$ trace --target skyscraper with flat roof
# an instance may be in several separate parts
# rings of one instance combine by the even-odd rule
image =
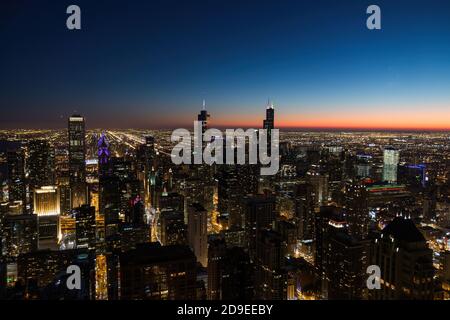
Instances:
[[[203,206],[197,203],[192,203],[188,208],[188,238],[189,244],[193,250],[197,258],[198,262],[200,262],[202,266],[206,267],[208,258],[207,229],[207,212]]]
[[[24,153],[22,149],[18,149],[14,150],[7,150],[7,174],[8,194],[10,202],[21,201],[23,210],[25,209],[26,201],[25,171],[25,160]]]
[[[69,151],[69,175],[71,194],[71,207],[74,208],[78,207],[87,202],[86,177],[85,152],[86,148],[85,141],[85,118],[79,115],[74,115],[68,118]]]
[[[396,183],[397,181],[397,173],[399,161],[399,156],[400,152],[396,149],[391,147],[388,147],[384,149],[383,158],[383,181],[386,181],[390,183]]]

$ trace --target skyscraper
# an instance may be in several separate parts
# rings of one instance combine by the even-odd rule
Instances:
[[[91,249],[95,249],[96,231],[95,211],[95,207],[87,205],[83,205],[80,207],[75,209],[76,231],[76,244],[77,248]]]
[[[384,149],[383,161],[383,181],[386,181],[390,183],[396,183],[397,181],[397,173],[399,161],[399,150],[396,149],[391,147],[388,147]]]
[[[110,155],[109,144],[104,133],[103,132],[99,139],[97,145],[98,147],[98,151],[99,169],[101,175],[102,168],[104,168],[107,163],[108,163]]]
[[[37,250],[38,246],[37,215],[27,214],[21,215],[5,215],[3,223],[3,243],[4,247],[3,250],[8,258],[15,257],[19,255]]]
[[[300,240],[312,240],[314,236],[314,227],[315,205],[314,200],[315,196],[314,193],[314,189],[312,185],[308,183],[302,183],[297,185],[295,196],[295,215],[294,220],[296,223],[298,230],[298,236]]]
[[[274,129],[274,105],[269,100],[266,109],[266,117],[264,121],[263,119],[263,129],[267,129],[268,131],[268,137],[270,137],[271,130]]]
[[[208,300],[249,300],[253,298],[254,294],[254,285],[253,266],[250,262],[248,255],[243,248],[236,247],[228,244],[224,238],[220,237],[211,237],[208,242]]]
[[[244,198],[245,230],[248,243],[248,249],[250,257],[253,262],[256,257],[257,247],[260,242],[259,241],[260,232],[259,231],[271,228],[276,216],[275,205],[276,207],[276,198],[270,194],[266,193],[267,194],[259,194],[255,196],[251,196]]]
[[[142,299],[155,300],[194,300],[196,293],[196,259],[189,247],[177,245],[169,246],[160,246],[159,243],[140,244],[136,249],[124,253],[120,255],[120,284],[121,299],[130,300]]]
[[[278,233],[271,230],[259,230],[259,235],[257,239],[257,249],[255,262],[256,266],[255,285],[255,293],[257,299],[268,300],[285,300],[287,296],[285,283],[286,281],[286,274],[283,269],[285,262],[285,252],[281,237]]]
[[[208,120],[210,117],[206,109],[206,103],[204,99],[203,101],[203,105],[202,109],[198,115],[198,122],[199,120],[202,124],[202,133],[203,133],[207,130],[208,126]]]
[[[207,212],[202,205],[196,203],[192,203],[188,208],[188,239],[190,247],[192,248],[197,258],[197,261],[201,263],[202,266],[206,267],[207,265],[208,254],[207,251]]]
[[[37,188],[44,186],[53,185],[54,181],[54,152],[50,145],[48,141],[44,140],[33,140],[28,143],[28,156],[27,161],[28,176],[28,180],[31,191]]]
[[[43,216],[58,215],[60,214],[60,197],[58,188],[54,186],[44,186],[35,190],[34,195],[34,209],[33,213],[39,216]]]
[[[271,141],[272,131],[274,128],[274,108],[273,103],[270,102],[270,99],[266,108],[266,117],[264,121],[263,119],[263,129],[267,130],[267,151],[270,156],[271,153]]]
[[[161,229],[160,236],[160,242],[165,245],[186,244],[186,226],[184,223],[184,212],[171,209],[164,209],[161,211],[160,218]]]
[[[37,217],[38,223],[39,245],[39,249],[56,248],[59,231],[60,199],[59,190],[54,186],[45,186],[40,188],[35,189],[34,192],[33,212]]]
[[[7,173],[8,193],[10,202],[18,201],[22,201],[22,208],[25,209],[26,201],[25,171],[25,165],[24,152],[20,149],[15,150],[7,150]]]
[[[86,180],[85,159],[85,152],[86,148],[85,141],[85,119],[79,115],[74,115],[69,117],[68,124],[69,146],[69,174],[71,193],[71,207],[74,208],[81,206],[87,202]]]
[[[366,188],[366,186],[361,183],[356,182],[352,182],[347,184],[345,188],[344,195],[344,206],[346,210],[346,219],[348,223],[349,227],[349,234],[354,237],[358,239],[362,239],[366,237],[368,233],[370,220],[369,218],[368,195]]]
[[[211,237],[208,241],[208,265],[207,269],[208,273],[208,286],[207,296],[208,300],[220,300],[221,298],[222,270],[224,262],[225,264],[226,243],[224,238],[216,237]]]
[[[413,221],[399,216],[397,217],[385,227],[379,237],[373,241],[373,245],[372,264],[379,266],[381,270],[380,290],[371,290],[372,297],[376,299],[391,300],[401,299],[432,300],[434,297],[434,281],[433,252],[428,246],[427,241],[415,225]]]

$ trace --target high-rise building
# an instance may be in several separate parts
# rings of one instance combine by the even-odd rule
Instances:
[[[27,160],[28,178],[29,186],[31,191],[37,188],[54,184],[54,151],[51,147],[48,141],[44,140],[33,140],[28,143],[28,155]]]
[[[25,210],[26,204],[26,195],[25,172],[25,159],[23,150],[19,149],[15,150],[7,150],[7,174],[8,194],[10,202],[20,201],[22,202],[23,210]]]
[[[202,133],[204,133],[208,128],[208,121],[210,117],[206,109],[206,103],[204,99],[202,109],[198,115],[198,116],[197,120],[202,123]]]
[[[412,220],[401,217],[397,217],[382,230],[379,237],[376,238],[373,243],[372,264],[379,266],[381,273],[381,280],[380,278],[381,290],[370,290],[371,297],[376,299],[391,300],[403,299],[412,300],[432,300],[434,297],[434,277],[435,271],[433,265],[433,251],[429,248],[425,238],[417,228]]]
[[[38,247],[37,215],[23,214],[21,215],[8,215],[4,216],[3,233],[4,246],[3,250],[7,257],[16,257],[21,254],[36,251]]]
[[[169,193],[162,193],[160,197],[159,198],[159,206],[160,210],[167,209],[172,209],[177,211],[184,212],[184,196],[176,192],[171,192]]]
[[[207,236],[207,212],[203,206],[197,203],[192,203],[188,208],[188,229],[187,231],[189,244],[197,258],[198,262],[204,267],[208,266],[207,265],[208,256],[207,249],[208,251]]]
[[[99,213],[104,216],[105,226],[105,230],[106,238],[114,234],[118,231],[119,216],[121,207],[120,181],[119,177],[113,176],[101,176],[99,180]]]
[[[314,261],[317,272],[323,281],[325,278],[326,267],[327,261],[326,253],[328,246],[328,241],[330,238],[330,231],[338,229],[343,229],[347,227],[347,223],[344,218],[343,213],[341,209],[335,206],[324,206],[320,208],[320,211],[315,216],[315,254]]]
[[[369,258],[369,250],[370,246],[368,240],[360,240],[350,235],[347,222],[344,218],[346,213],[342,209],[332,206],[322,207],[320,211],[316,216],[316,248],[315,263],[316,269],[321,279],[321,291],[324,298],[331,299],[344,300],[361,299],[366,298],[367,287],[365,281],[367,277],[366,271]]]
[[[312,240],[314,237],[314,225],[315,207],[314,198],[315,200],[314,190],[312,185],[307,183],[302,183],[297,186],[295,197],[295,215],[294,220],[298,228],[298,236],[300,240],[305,241]]]
[[[187,246],[176,245],[172,246],[162,246],[157,243],[139,245],[136,249],[121,254],[119,258],[120,262],[120,298],[126,300],[144,299],[155,300],[191,300],[195,299],[196,293],[196,260],[195,256]]]
[[[144,199],[146,203],[151,202],[152,207],[156,205],[151,201],[150,174],[155,165],[156,161],[156,157],[155,140],[153,136],[147,135],[145,138],[145,143],[139,145],[136,151],[136,157],[137,159],[136,164],[137,176],[140,181],[142,181],[144,194]]]
[[[221,237],[211,237],[208,242],[209,243],[208,250],[208,290],[207,294],[208,300],[249,300],[253,298],[254,294],[254,269],[247,254],[244,249],[227,244],[225,239]]]
[[[218,237],[213,237],[208,240],[208,268],[207,266],[208,277],[207,296],[208,300],[221,300],[221,296],[222,272],[223,265],[227,262],[225,260],[226,248],[226,243],[224,238]]]
[[[396,183],[397,181],[397,173],[399,161],[399,150],[396,149],[391,147],[388,147],[384,149],[383,158],[383,181],[386,181],[390,183]]]
[[[278,233],[271,230],[260,230],[259,232],[255,264],[256,268],[255,277],[255,293],[257,299],[266,300],[286,300],[287,297],[286,274],[283,268],[285,265],[285,252],[281,237]]]
[[[54,186],[44,186],[34,190],[34,209],[33,213],[37,216],[38,222],[39,248],[55,247],[59,236],[60,197],[58,188]]]
[[[43,186],[34,190],[34,209],[33,213],[39,216],[52,216],[60,214],[60,196],[58,188],[55,186]]]
[[[86,169],[85,158],[86,147],[85,140],[85,118],[79,115],[74,115],[69,117],[68,124],[69,146],[69,174],[71,194],[71,207],[75,208],[87,203]]]
[[[267,193],[265,194],[260,194],[244,198],[244,203],[245,225],[246,236],[248,243],[248,249],[250,257],[253,262],[256,256],[257,247],[260,242],[258,239],[260,235],[259,231],[272,228],[273,223],[276,217],[276,197],[268,193]]]
[[[266,109],[266,117],[264,121],[263,119],[263,129],[267,129],[268,141],[271,141],[271,132],[273,128],[274,130],[274,105],[269,100]]]
[[[95,211],[95,207],[87,205],[83,205],[80,207],[75,209],[76,233],[76,244],[77,248],[82,249],[95,249],[96,239],[96,230]]]
[[[108,169],[108,164],[110,156],[109,144],[104,133],[103,132],[97,143],[98,148],[97,153],[98,157],[99,175],[104,175]]]
[[[17,261],[19,281],[24,284],[25,288],[24,294],[29,298],[47,299],[52,298],[63,299],[67,299],[71,293],[82,294],[77,298],[82,299],[92,299],[95,286],[93,269],[94,267],[94,257],[78,250],[65,250],[59,251],[41,250],[19,256]],[[66,285],[68,276],[66,270],[71,265],[76,265],[80,267],[81,275],[80,279],[82,287],[81,290],[68,290]],[[76,295],[69,299],[76,299]],[[33,288],[38,290],[32,290]]]
[[[344,196],[344,204],[343,206],[346,210],[346,219],[348,223],[349,233],[354,237],[360,239],[366,238],[368,234],[370,220],[369,215],[368,199],[368,195],[365,184],[354,182],[349,184],[345,187]]]
[[[307,173],[307,182],[313,186],[314,195],[315,197],[314,201],[316,207],[321,207],[319,206],[327,205],[328,199],[328,182],[329,178],[328,174],[321,172],[320,167],[318,166],[313,166]]]
[[[326,259],[325,271],[327,294],[327,298],[331,300],[357,300],[366,298],[367,287],[365,282],[367,278],[366,270],[368,265],[369,243],[367,240],[359,240],[353,237],[344,229],[332,227],[328,234],[329,239],[327,241],[328,245],[325,249],[324,255]]]
[[[171,209],[163,209],[160,214],[160,222],[161,228],[160,237],[160,241],[162,245],[166,245],[185,244],[187,240],[186,230],[186,226],[184,222],[184,215],[183,211],[178,211]]]

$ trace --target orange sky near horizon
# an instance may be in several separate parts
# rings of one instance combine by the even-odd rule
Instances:
[[[433,130],[450,130],[450,106],[447,111],[434,111],[430,109],[419,112],[394,111],[387,113],[381,113],[376,111],[350,114],[341,112],[326,112],[290,114],[275,113],[275,123],[277,128],[313,128],[336,129],[388,129]],[[226,127],[261,127],[263,119],[263,115],[256,117],[249,115],[241,115],[237,118],[223,115],[218,115],[211,118],[211,126]]]

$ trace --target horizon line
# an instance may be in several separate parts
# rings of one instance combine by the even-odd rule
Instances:
[[[390,127],[381,128],[373,127],[331,127],[325,126],[321,127],[299,126],[280,126],[274,128],[283,131],[342,131],[365,132],[450,132],[450,128],[412,128]],[[176,126],[170,127],[147,127],[149,128],[141,127],[129,127],[125,128],[113,127],[105,127],[98,126],[91,128],[87,128],[86,131],[95,130],[159,130],[163,131],[170,130],[181,128]],[[16,128],[10,128],[0,129],[0,132],[11,131],[27,131],[31,130],[54,131],[67,130],[67,127],[51,128],[33,128],[20,127]],[[261,127],[245,126],[232,126],[221,125],[217,126],[211,126],[211,128],[224,129],[262,129]]]

